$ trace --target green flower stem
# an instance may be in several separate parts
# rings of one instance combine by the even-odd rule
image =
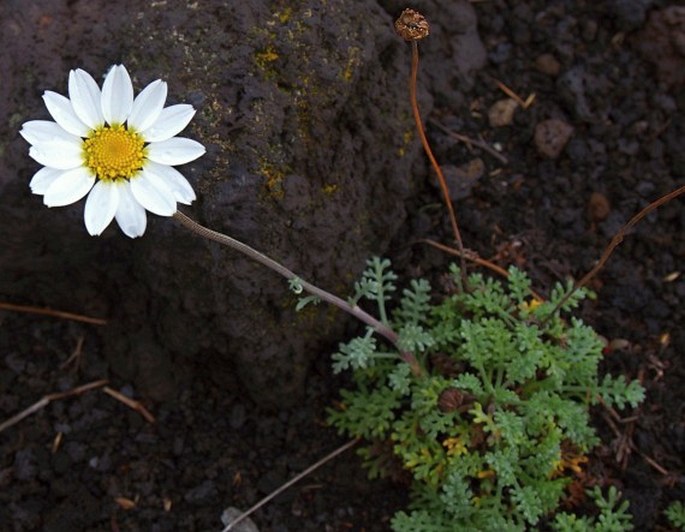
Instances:
[[[421,371],[418,361],[412,353],[402,350],[398,344],[398,335],[392,328],[373,317],[356,305],[352,305],[346,301],[316,286],[305,281],[283,265],[243,243],[227,235],[210,229],[202,225],[177,210],[173,217],[185,227],[194,233],[200,236],[236,250],[252,259],[269,268],[289,280],[296,280],[305,291],[332,305],[337,307],[370,326],[374,331],[384,337],[398,348],[403,360],[409,364],[413,372],[418,375]]]

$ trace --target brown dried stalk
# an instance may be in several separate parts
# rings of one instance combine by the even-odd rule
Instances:
[[[358,443],[360,439],[354,439],[339,447],[306,469],[259,501],[254,505],[231,522],[226,525],[222,532],[229,532],[234,527],[260,508],[291,486],[310,474],[323,465]]]
[[[103,319],[86,316],[69,312],[62,311],[39,307],[0,302],[0,309],[34,314],[45,315],[65,319],[99,325],[103,325],[107,323],[107,321]]]
[[[59,392],[46,395],[41,399],[26,409],[0,424],[0,433],[43,408],[53,401],[62,399],[84,393],[93,389],[102,387],[107,384],[108,380],[98,380],[72,389],[64,392]]]
[[[447,208],[454,237],[460,254],[461,269],[464,282],[466,275],[466,265],[464,257],[464,246],[444,174],[432,151],[426,135],[418,105],[417,94],[417,81],[419,61],[418,40],[425,38],[429,35],[429,25],[426,19],[419,13],[411,9],[405,9],[395,23],[395,28],[398,34],[407,41],[411,43],[412,49],[411,71],[409,80],[410,102],[418,134],[425,152],[429,159],[437,175],[438,181],[443,197],[444,202]]]
[[[558,304],[555,309],[555,312],[559,310],[575,291],[586,285],[604,266],[617,246],[621,243],[629,230],[633,227],[652,211],[685,193],[685,184],[677,189],[661,197],[648,205],[626,223],[616,234],[605,249],[596,265],[579,281],[575,284],[574,289],[567,294]]]

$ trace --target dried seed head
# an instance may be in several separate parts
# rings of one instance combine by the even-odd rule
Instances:
[[[446,413],[454,411],[458,409],[463,404],[465,396],[461,391],[453,387],[449,387],[442,391],[438,399],[438,406],[441,412]]]
[[[415,41],[420,40],[428,36],[430,32],[430,30],[428,22],[423,15],[416,11],[408,8],[403,11],[400,16],[395,22],[394,26],[396,31],[401,37],[407,41]]]

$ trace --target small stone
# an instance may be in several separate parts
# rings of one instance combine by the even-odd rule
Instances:
[[[443,165],[443,171],[446,180],[450,198],[453,202],[470,196],[473,187],[477,181],[481,178],[485,171],[485,163],[481,158],[476,158],[461,166],[447,165]]]
[[[206,479],[204,482],[188,491],[184,495],[185,501],[191,504],[201,505],[205,503],[210,499],[216,496],[218,492],[215,482]]]
[[[545,157],[552,159],[557,159],[568,142],[574,130],[572,126],[561,120],[552,118],[538,123],[535,129],[534,139],[535,145],[539,153]]]
[[[502,127],[512,124],[514,113],[518,105],[516,101],[510,98],[506,98],[498,101],[493,104],[488,111],[488,116],[490,127]]]
[[[537,57],[535,61],[535,67],[542,73],[554,77],[558,76],[561,66],[559,62],[554,55],[549,53],[545,53]]]
[[[617,351],[627,351],[631,348],[631,344],[628,339],[616,338],[610,341],[608,345],[610,352]]]
[[[496,64],[502,64],[510,59],[513,47],[512,43],[506,42],[502,42],[497,45],[493,50],[488,53],[488,59],[492,62]]]
[[[611,211],[611,206],[609,201],[604,194],[597,192],[593,192],[590,197],[587,209],[589,219],[593,222],[600,222],[606,219]]]
[[[255,523],[248,517],[247,517],[231,528],[231,532],[259,532],[259,530]],[[221,515],[221,521],[224,526],[227,526],[244,513],[240,509],[233,507],[227,507]]]

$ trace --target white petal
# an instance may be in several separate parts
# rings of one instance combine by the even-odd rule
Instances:
[[[101,97],[101,92],[97,84],[90,74],[81,69],[70,71],[69,80],[69,94],[72,106],[77,116],[88,126],[93,129],[103,125],[104,119],[102,112]]]
[[[153,187],[157,189],[166,197],[174,197],[174,204],[176,201],[176,195],[170,185],[174,184],[164,177],[164,171],[159,172],[158,168],[172,168],[161,165],[157,165],[148,161],[143,171],[145,180],[147,179]],[[154,165],[154,170],[152,167]]]
[[[150,127],[158,118],[166,100],[167,92],[167,84],[160,80],[156,80],[148,85],[134,100],[127,124],[131,127],[140,132]]]
[[[65,170],[75,168],[83,164],[83,153],[81,141],[75,142],[59,139],[55,139],[48,142],[40,142],[30,147],[29,156],[41,164],[48,167]]]
[[[98,236],[103,232],[113,219],[119,205],[119,190],[120,186],[114,183],[103,181],[98,181],[90,192],[86,201],[84,212],[84,219],[87,231],[93,236]]]
[[[114,65],[110,70],[104,81],[102,89],[102,111],[105,121],[110,124],[123,124],[127,119],[131,111],[133,100],[133,89],[130,77],[126,69],[123,65]]]
[[[131,238],[135,238],[143,235],[145,231],[147,218],[144,207],[140,205],[132,195],[131,188],[129,182],[119,186],[120,198],[118,208],[115,215],[115,218],[119,226],[124,233]]]
[[[43,195],[48,188],[64,171],[56,169],[44,167],[39,170],[33,177],[30,182],[29,185],[33,193],[39,195]]]
[[[173,193],[167,188],[163,186],[159,186],[159,181],[148,174],[144,168],[139,176],[130,181],[132,193],[136,200],[144,207],[152,213],[162,216],[171,216],[177,211],[176,202]]]
[[[190,104],[178,104],[162,109],[158,119],[147,129],[142,133],[146,142],[157,142],[169,139],[182,131],[189,123],[195,113],[195,109]]]
[[[80,143],[80,138],[67,132],[57,123],[52,121],[38,120],[33,120],[23,124],[20,133],[24,139],[32,145],[44,142],[49,142],[55,140],[62,140],[76,143]]]
[[[172,167],[148,161],[146,168],[149,172],[161,177],[167,187],[173,194],[177,202],[189,205],[197,198],[191,186],[185,177],[179,171]]]
[[[187,163],[196,159],[203,155],[206,151],[203,145],[194,140],[181,137],[174,137],[164,141],[152,143],[147,146],[148,158],[153,161],[162,164],[174,166]]]
[[[70,133],[81,137],[85,137],[89,134],[90,129],[76,114],[69,99],[62,95],[51,91],[46,91],[43,95],[43,99],[50,114],[57,123],[63,128]]]
[[[44,204],[49,207],[64,206],[75,202],[84,197],[93,186],[95,179],[86,168],[77,168],[64,172],[56,179],[52,183],[45,192],[44,197]]]

